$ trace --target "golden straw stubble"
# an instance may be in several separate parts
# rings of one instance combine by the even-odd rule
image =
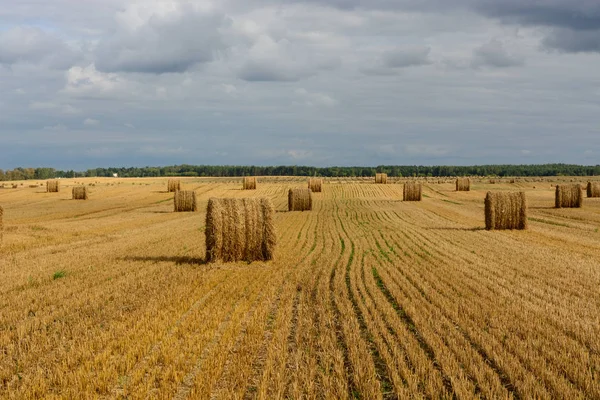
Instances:
[[[527,229],[528,224],[527,215],[527,201],[525,192],[487,192],[485,200],[485,222],[487,230],[494,230],[515,229],[520,230]]]
[[[580,184],[559,184],[556,186],[555,197],[555,208],[581,208],[583,204],[583,200],[582,187]]]
[[[205,234],[206,238],[206,262],[221,261],[225,262],[244,261],[264,261],[271,260],[276,246],[276,238],[274,222],[274,206],[269,198],[210,198],[207,207]]]
[[[3,218],[4,210],[2,206],[0,206],[0,245],[2,244],[3,238],[3,233],[4,229],[3,224]]]
[[[312,210],[312,193],[310,189],[306,188],[296,188],[288,190],[288,211],[308,211]]]

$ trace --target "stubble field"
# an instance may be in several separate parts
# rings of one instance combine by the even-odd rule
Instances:
[[[473,182],[470,192],[454,192],[454,183],[424,183],[422,202],[402,202],[402,184],[376,185],[370,181],[326,180],[321,193],[313,193],[313,211],[287,212],[287,189],[307,186],[304,178],[259,178],[257,190],[243,191],[240,178],[182,178],[182,189],[196,191],[199,212],[175,214],[166,179],[120,179],[90,178],[61,180],[61,192],[47,194],[42,186],[0,190],[0,206],[4,207],[4,236],[0,254],[0,397],[19,399],[56,398],[292,399],[399,398],[534,398],[561,399],[600,398],[600,198],[584,199],[583,209],[554,209],[554,189],[549,182]],[[267,196],[274,202],[278,245],[273,262],[205,264],[204,226],[207,200],[211,197],[242,197]],[[488,190],[526,190],[529,204],[528,231],[484,231],[483,200]],[[71,200],[71,187],[77,182],[86,184],[90,190],[88,201]]]

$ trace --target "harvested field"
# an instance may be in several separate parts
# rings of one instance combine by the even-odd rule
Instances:
[[[401,398],[517,398],[600,399],[600,323],[600,267],[600,202],[587,198],[585,208],[554,208],[555,187],[528,182],[472,182],[470,192],[456,192],[454,179],[443,183],[422,183],[423,202],[401,202],[402,185],[374,185],[371,180],[331,180],[310,213],[288,212],[288,187],[306,187],[306,178],[261,178],[261,184],[251,195],[271,199],[277,249],[272,261],[206,262],[205,224],[209,197],[244,199],[238,178],[182,178],[181,183],[197,193],[197,213],[172,213],[172,194],[165,193],[166,179],[77,178],[83,184],[95,182],[93,201],[81,202],[74,208],[70,193],[48,193],[41,189],[0,190],[0,203],[4,208],[4,233],[0,261],[0,398],[163,398],[268,399],[289,398],[384,399]],[[488,191],[525,191],[528,203],[528,230],[485,230],[484,199]],[[63,187],[74,186],[73,180],[62,179]]]

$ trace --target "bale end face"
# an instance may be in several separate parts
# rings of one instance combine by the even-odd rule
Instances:
[[[308,211],[312,210],[312,193],[310,189],[298,188],[293,189],[289,189],[288,196],[288,211]]]
[[[527,229],[528,225],[527,214],[527,202],[525,192],[487,192],[485,200],[485,224],[487,230],[498,230],[513,229],[522,230]]]
[[[182,191],[180,190],[175,192],[174,197],[174,212],[193,212],[197,211],[197,206],[196,193],[193,191]]]
[[[267,198],[224,199],[210,198],[207,206],[206,225],[205,231],[206,237],[206,262],[221,261],[225,262],[244,261],[267,261],[272,259],[276,245],[276,238],[274,224],[274,208],[272,202]]]

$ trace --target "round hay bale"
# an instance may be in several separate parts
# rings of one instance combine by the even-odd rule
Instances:
[[[468,178],[457,178],[456,181],[456,191],[470,191],[470,178],[466,177]]]
[[[527,229],[528,222],[527,219],[527,202],[525,192],[487,192],[485,200],[485,222],[487,230],[520,229],[519,230]]]
[[[375,179],[375,183],[378,184],[387,184],[387,174],[385,173],[376,173]]]
[[[179,179],[169,179],[168,182],[168,192],[176,192],[180,190],[181,190],[181,183]]]
[[[3,232],[4,228],[3,223],[3,215],[4,211],[2,206],[0,206],[0,245],[2,244],[3,238]]]
[[[593,198],[600,197],[600,182],[588,182],[587,187],[587,197],[589,198]]]
[[[174,197],[174,212],[193,212],[197,211],[197,207],[196,194],[194,191],[182,191],[180,190],[175,192]]]
[[[403,189],[403,201],[422,201],[422,187],[421,183],[415,182],[405,182]]]
[[[243,190],[255,190],[257,185],[257,182],[256,177],[244,177],[243,180]]]
[[[81,187],[73,187],[72,190],[72,199],[75,200],[88,200],[88,192],[87,187],[83,186],[79,186]]]
[[[555,208],[578,208],[582,207],[583,203],[582,186],[579,184],[561,184],[556,186],[555,197]]]
[[[60,191],[60,182],[57,180],[50,180],[46,182],[47,193],[55,193]]]
[[[288,196],[288,211],[308,211],[312,210],[312,193],[310,189],[306,188],[296,188],[292,189],[289,189]]]
[[[276,245],[276,237],[274,225],[274,206],[269,198],[246,198],[242,199],[222,198],[212,198],[208,200],[205,232],[206,236],[206,262],[221,261],[225,262],[244,261],[266,261],[272,259]]]
[[[322,192],[322,183],[323,183],[322,179],[310,178],[308,182],[308,188],[314,193],[318,192]]]

